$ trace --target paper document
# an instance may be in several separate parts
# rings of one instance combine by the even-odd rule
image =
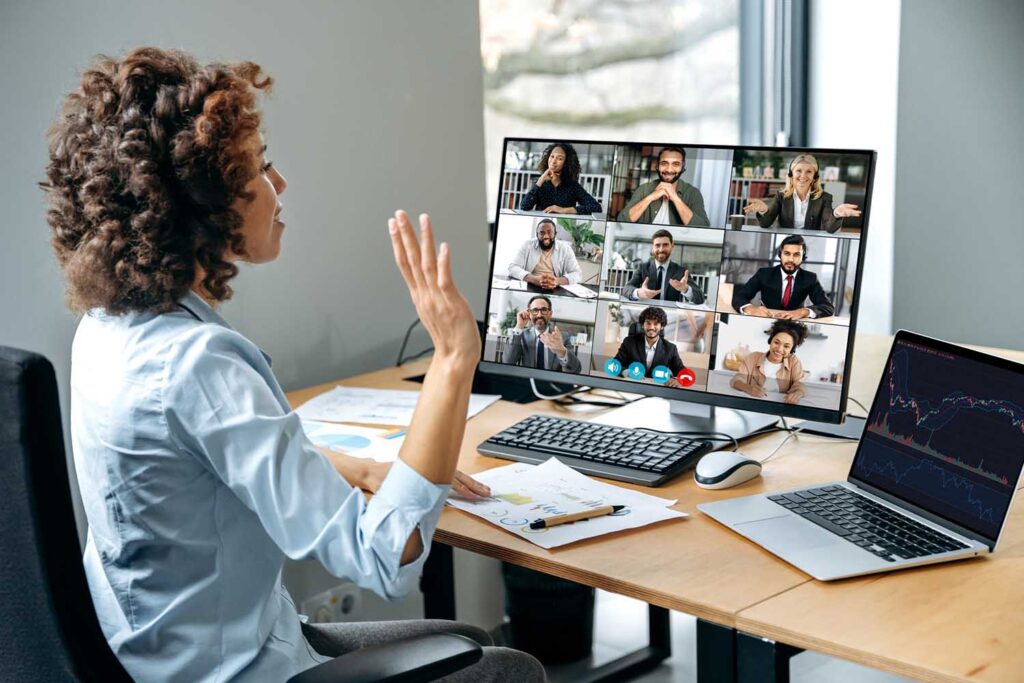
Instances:
[[[499,278],[492,278],[492,288],[497,289],[501,289],[517,291],[527,291],[527,283],[520,280],[507,280]]]
[[[553,457],[541,465],[517,463],[475,474],[474,478],[488,485],[493,496],[486,500],[474,502],[451,496],[447,504],[482,518],[541,547],[552,548],[614,532],[643,526],[665,520],[685,517],[689,515],[669,508],[677,501],[657,497],[594,480],[570,468]],[[614,514],[540,530],[531,530],[528,525],[536,519],[579,512],[606,505],[627,505],[626,509]]]
[[[302,422],[303,429],[310,441],[319,447],[361,458],[372,459],[379,462],[393,462],[397,457],[405,436],[405,430],[394,430],[370,428],[326,422],[307,421]]]
[[[338,386],[332,390],[313,398],[294,411],[304,420],[409,426],[420,392],[403,390],[384,390]],[[471,394],[467,419],[472,417],[500,399],[500,395]]]
[[[572,294],[577,297],[589,299],[598,297],[597,293],[583,285],[579,284],[568,284],[564,285],[561,285],[561,287]]]

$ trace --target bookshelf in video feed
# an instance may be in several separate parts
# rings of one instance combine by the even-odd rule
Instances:
[[[859,479],[889,492],[897,489],[911,501],[990,538],[995,538],[1012,498],[1024,454],[1024,385],[1019,374],[1005,372],[986,364],[902,341],[893,348],[853,472]]]
[[[660,395],[700,392],[839,411],[858,286],[857,278],[871,165],[871,153],[659,144],[507,139],[505,143],[483,360],[621,381],[623,391],[636,382],[661,387]]]

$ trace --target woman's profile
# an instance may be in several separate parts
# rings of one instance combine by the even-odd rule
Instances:
[[[281,578],[284,559],[317,559],[328,571],[392,599],[414,587],[451,486],[464,495],[488,495],[487,488],[456,471],[473,371],[481,349],[473,312],[451,278],[451,255],[446,244],[436,250],[429,216],[420,215],[418,236],[405,212],[397,212],[387,225],[393,256],[435,350],[400,457],[388,466],[313,447],[273,374],[269,357],[221,316],[220,304],[230,299],[238,262],[263,263],[275,260],[282,249],[285,179],[267,155],[258,100],[272,82],[255,63],[202,65],[183,52],[142,47],[120,58],[101,57],[84,72],[51,129],[45,182],[53,247],[67,282],[67,302],[81,317],[71,352],[71,441],[88,527],[83,561],[97,615],[110,646],[135,681],[279,681],[349,650],[415,633],[449,630],[491,644],[482,630],[448,621],[304,625]],[[452,680],[542,680],[542,668],[526,654],[486,647],[484,659]],[[361,489],[376,493],[368,502]]]

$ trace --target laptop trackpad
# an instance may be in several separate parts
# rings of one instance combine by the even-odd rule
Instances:
[[[742,523],[735,525],[735,530],[774,552],[799,553],[816,550],[833,545],[846,545],[843,540],[794,515],[784,516]]]

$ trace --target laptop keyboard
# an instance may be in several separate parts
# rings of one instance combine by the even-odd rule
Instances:
[[[769,496],[769,499],[804,518],[889,562],[916,558],[970,547],[872,500],[841,486],[828,486]]]

